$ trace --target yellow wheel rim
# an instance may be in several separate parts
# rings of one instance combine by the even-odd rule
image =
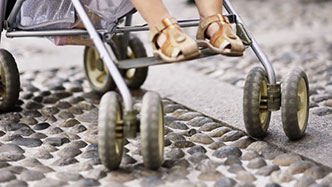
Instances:
[[[98,52],[95,48],[90,47],[87,51],[86,58],[86,68],[88,76],[88,77],[93,85],[98,88],[101,88],[105,86],[106,85],[109,78],[109,74],[107,68],[100,57],[99,53]]]
[[[268,113],[267,102],[268,98],[267,93],[267,81],[265,78],[261,83],[259,95],[260,111],[259,113],[260,123],[263,128],[265,128],[267,119],[268,117]]]
[[[307,97],[308,99],[307,91],[307,87],[304,79],[302,77],[298,85],[298,90],[297,94],[298,98],[298,113],[297,111],[298,124],[302,132],[305,128],[305,126],[307,115],[308,102]]]
[[[133,79],[135,75],[136,71],[136,70],[137,69],[134,68],[126,70],[125,77],[128,79]],[[127,57],[130,59],[134,59],[136,58],[134,53],[132,49],[131,49],[129,45],[127,48]]]
[[[123,125],[124,125],[123,123],[121,110],[117,110],[116,115],[116,124],[115,122],[116,137],[115,150],[117,155],[120,155],[122,151],[123,137],[124,139],[123,134]]]
[[[160,103],[159,108],[159,114],[158,127],[159,125],[158,132],[159,136],[158,137],[159,150],[160,158],[164,157],[163,156],[164,144],[164,131],[163,122],[164,124],[163,119],[163,113],[162,106]]]
[[[3,101],[5,97],[6,85],[6,78],[4,69],[2,65],[0,65],[0,101]]]

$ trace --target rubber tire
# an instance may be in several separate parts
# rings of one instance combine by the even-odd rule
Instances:
[[[164,114],[161,99],[158,93],[152,92],[147,92],[143,97],[141,114],[140,125],[140,134],[141,138],[142,154],[145,166],[150,169],[158,169],[161,165],[163,161],[164,147]]]
[[[260,67],[254,67],[249,73],[246,79],[244,88],[243,101],[243,114],[245,126],[247,132],[251,137],[260,139],[266,136],[267,130],[269,126],[271,114],[271,111],[268,111],[266,119],[262,124],[260,118],[259,112],[260,114],[260,102],[259,104],[260,98],[260,92],[262,81],[268,82],[266,72]]]
[[[84,68],[86,76],[90,85],[93,90],[101,94],[103,94],[109,91],[112,91],[116,89],[116,85],[114,81],[110,75],[108,72],[108,78],[104,86],[103,87],[99,87],[97,86],[92,82],[88,72],[87,64],[87,60],[88,50],[91,50],[89,49],[94,47],[92,47],[86,46],[84,52]],[[119,52],[115,43],[113,42],[109,42],[108,45],[110,46],[114,53],[117,58],[119,58]]]
[[[13,109],[18,101],[20,89],[20,81],[18,68],[14,58],[7,50],[1,49],[0,50],[0,65],[3,69],[5,78],[5,83],[4,97],[2,101],[0,101],[0,111],[5,112],[10,110]]]
[[[285,78],[282,84],[281,114],[283,126],[284,131],[287,137],[291,140],[295,140],[300,138],[304,136],[308,121],[309,115],[309,87],[307,75],[304,71],[299,69],[295,69],[288,74]],[[306,87],[306,96],[307,104],[305,110],[305,118],[302,130],[299,126],[298,117],[297,113],[299,104],[297,95],[299,86],[300,79],[303,79],[305,83]]]
[[[123,151],[124,142],[123,135],[122,131],[122,141],[120,138],[119,145],[116,141],[116,124],[117,112],[119,112],[121,116],[119,120],[123,120],[122,117],[123,114],[121,104],[119,99],[119,95],[115,92],[108,92],[103,95],[100,102],[98,121],[98,150],[100,159],[104,166],[110,170],[114,170],[114,169],[118,168],[121,163]],[[119,151],[117,154],[116,150],[116,146],[118,146]]]
[[[125,76],[127,72],[125,69],[123,76],[125,81],[127,85],[130,89],[139,89],[144,83],[147,77],[148,73],[148,67],[144,67],[140,68],[135,68],[135,71],[133,76],[129,78]],[[144,45],[140,39],[138,37],[131,35],[128,46],[134,54],[134,58],[140,58],[147,57],[147,54]],[[114,39],[115,42],[119,49],[121,48],[122,43],[123,39],[123,35],[116,35]],[[130,59],[130,58],[127,54],[125,59]]]

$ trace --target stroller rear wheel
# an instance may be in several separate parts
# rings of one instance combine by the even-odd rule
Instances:
[[[164,116],[162,104],[159,94],[153,92],[149,92],[144,95],[142,103],[141,117],[140,122],[140,134],[141,138],[142,154],[144,162],[144,165],[150,169],[158,169],[161,165],[163,161],[164,149]]]
[[[18,69],[14,58],[7,50],[1,49],[0,50],[0,111],[7,111],[13,108],[17,102],[18,100],[20,88],[20,82]]]
[[[116,86],[115,82],[113,80],[110,75],[106,66],[103,61],[100,57],[98,50],[96,48],[87,46],[84,51],[84,67],[86,75],[90,85],[93,90],[103,94],[104,93],[108,91],[115,90]],[[118,58],[119,54],[119,53],[114,43],[110,42],[107,47],[111,47],[113,51]]]
[[[271,111],[268,110],[267,105],[268,94],[267,91],[267,86],[268,82],[266,72],[260,67],[256,67],[250,71],[246,79],[244,88],[243,101],[243,113],[245,126],[248,133],[251,137],[256,138],[263,138],[266,134],[269,124],[271,115]]]
[[[309,87],[308,80],[307,76],[304,71],[299,69],[295,69],[288,74],[283,82],[282,87],[281,113],[284,131],[288,138],[292,140],[298,139],[302,137],[305,133],[308,121],[309,111]]]
[[[137,68],[127,69],[123,71],[123,77],[127,84],[130,89],[139,89],[141,86],[145,81],[147,77],[148,71],[148,67],[143,67],[141,68]],[[144,45],[140,39],[135,36],[131,36],[129,40],[128,46],[124,53],[127,53],[124,55],[124,59],[134,59],[138,58],[147,57],[146,51]],[[118,47],[120,49],[123,43],[123,35],[116,35],[113,39]]]
[[[98,150],[100,158],[104,166],[111,170],[118,168],[121,162],[122,158],[124,142],[123,131],[123,116],[122,109],[120,101],[119,96],[116,92],[106,92],[103,96],[100,102],[99,114],[98,119]]]

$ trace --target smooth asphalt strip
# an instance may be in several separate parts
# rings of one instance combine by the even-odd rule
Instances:
[[[149,76],[142,88],[155,91],[161,94],[162,97],[166,97],[189,108],[203,113],[203,114],[225,123],[235,128],[245,131],[242,110],[242,95],[243,90],[226,83],[224,83],[191,70],[186,69],[184,64],[172,64],[166,65],[150,67]],[[332,115],[322,117],[311,114],[310,115],[305,137],[296,141],[289,141],[283,131],[280,111],[273,112],[268,133],[264,140],[286,150],[297,153],[309,159],[332,168],[332,130],[329,125],[332,124]]]

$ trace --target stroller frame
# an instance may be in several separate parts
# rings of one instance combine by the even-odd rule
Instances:
[[[110,29],[106,29],[96,30],[89,18],[80,0],[72,0],[75,9],[87,30],[81,29],[46,30],[44,31],[27,31],[13,30],[12,26],[19,11],[22,5],[25,0],[17,0],[6,21],[4,14],[8,0],[0,0],[0,9],[4,13],[0,15],[0,21],[5,24],[0,24],[0,34],[4,28],[7,30],[6,36],[10,38],[21,37],[40,37],[57,36],[80,35],[84,35],[89,34],[102,59],[109,69],[111,75],[117,86],[124,101],[125,110],[129,111],[133,111],[133,103],[130,92],[117,68],[116,63],[120,69],[125,68],[134,68],[149,65],[159,64],[164,63],[159,59],[151,57],[133,62],[134,60],[126,60],[119,62],[112,51],[106,48],[100,36],[103,36],[106,40],[114,34],[121,33],[125,35],[124,47],[121,49],[125,49],[128,44],[128,36],[130,32],[141,31],[149,31],[147,24],[135,26],[130,26],[132,15],[130,14],[126,16],[126,24],[122,27],[117,27],[117,23]],[[229,1],[230,0],[224,0],[223,4],[226,10],[229,14],[228,16],[231,22],[237,24],[237,33],[244,42],[245,44],[250,46],[262,64],[266,71],[270,85],[275,85],[277,84],[274,70],[269,60],[262,50],[253,36],[249,31],[241,18],[233,8]],[[178,20],[180,27],[191,27],[198,26],[199,19],[191,19],[187,20]],[[214,54],[203,49],[202,54],[199,58],[214,55]]]
[[[113,87],[104,90],[108,91],[117,87],[122,97],[124,110],[122,110],[122,104],[116,92],[106,92],[100,100],[98,119],[98,152],[103,164],[109,169],[115,169],[120,165],[122,156],[123,138],[135,138],[138,131],[140,132],[144,164],[151,169],[158,169],[161,165],[163,160],[164,140],[164,116],[161,98],[157,93],[147,91],[142,100],[142,105],[139,118],[136,109],[134,109],[132,96],[129,90],[130,84],[125,82],[120,70],[147,68],[147,66],[166,63],[161,59],[154,57],[146,57],[133,59],[119,60],[116,55],[117,49],[112,50],[112,45],[106,46],[105,43],[112,44],[113,40],[113,35],[119,33],[123,34],[122,40],[117,44],[120,49],[121,59],[127,56],[127,51],[131,44],[129,36],[131,32],[142,31],[149,31],[148,24],[131,26],[132,12],[126,13],[124,26],[118,26],[122,18],[109,25],[107,29],[100,29],[96,30],[82,4],[80,0],[70,0],[84,25],[86,29],[70,29],[44,30],[38,31],[17,29],[14,24],[17,16],[25,0],[17,0],[9,15],[6,11],[8,0],[0,0],[0,34],[5,28],[7,37],[13,38],[18,37],[37,37],[83,35],[89,35],[94,44],[93,48],[86,47],[86,50],[96,49],[100,58],[91,62],[97,66],[105,66],[114,82]],[[223,5],[227,12],[230,23],[236,25],[236,33],[246,47],[251,47],[263,67],[255,67],[249,73],[245,81],[243,97],[243,115],[245,127],[249,136],[256,138],[262,138],[266,135],[271,117],[271,112],[281,109],[281,117],[285,134],[292,140],[298,139],[304,136],[309,116],[309,85],[306,73],[300,69],[292,70],[281,83],[277,82],[274,70],[270,62],[241,18],[231,5],[229,0],[223,0]],[[5,89],[5,93],[0,93],[6,102],[0,101],[0,110],[7,110],[16,104],[19,96],[19,74],[14,59],[8,51],[0,49],[0,65],[10,78],[6,79],[5,75],[0,75],[0,83],[2,84],[2,76],[7,80],[12,87]],[[177,20],[180,27],[195,27],[199,25],[199,19]],[[217,54],[208,49],[201,49],[201,54],[198,59]],[[89,67],[85,66],[87,72]],[[144,81],[147,74],[146,69]],[[110,80],[108,76],[105,80]]]

